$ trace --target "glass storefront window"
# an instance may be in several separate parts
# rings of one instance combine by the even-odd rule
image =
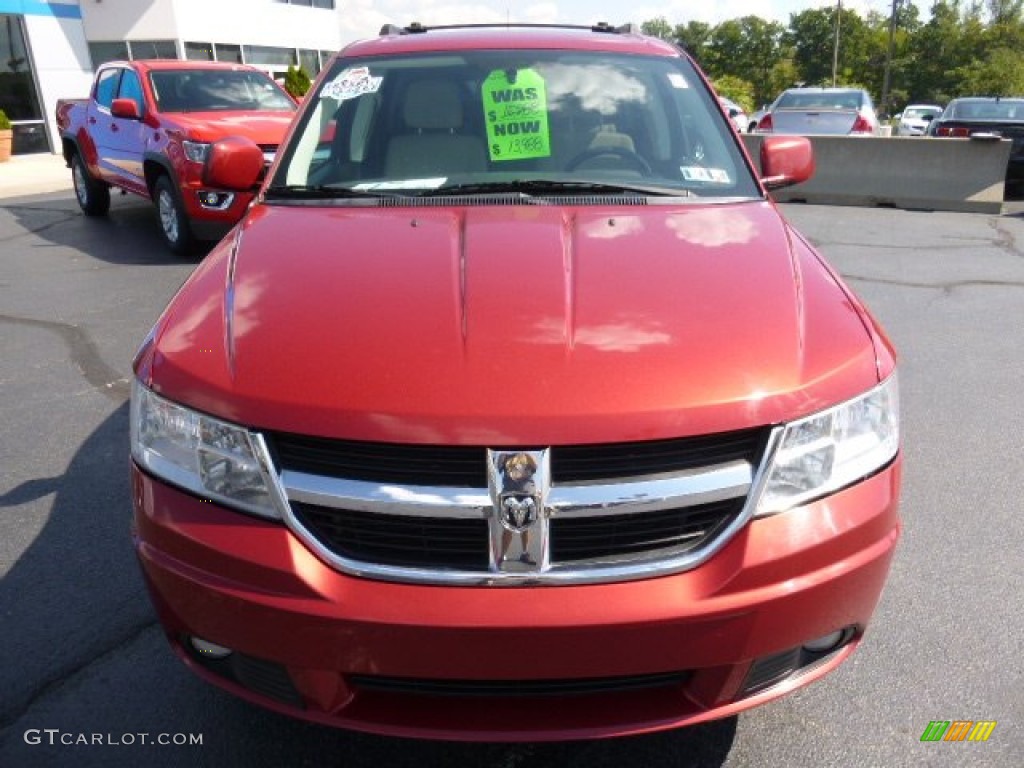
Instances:
[[[102,64],[110,61],[119,60],[128,60],[130,56],[126,41],[113,41],[111,42],[90,42],[88,46],[94,70]]]
[[[191,60],[207,60],[211,61],[215,59],[213,43],[193,42],[185,42],[184,45],[186,59]]]
[[[32,63],[27,50],[22,19],[16,15],[0,14],[0,107],[13,123],[12,154],[48,151],[49,145],[32,67]]]
[[[242,50],[240,45],[231,44],[217,43],[215,46],[216,60],[221,61],[225,61],[237,63],[243,63]]]
[[[246,63],[251,64],[286,68],[297,63],[294,49],[252,45],[244,46]]]
[[[310,77],[314,77],[320,72],[320,66],[318,54],[316,50],[299,49],[299,64],[306,72]]]
[[[129,41],[130,50],[132,59],[177,59],[178,55],[175,41],[171,40],[143,40],[139,41]]]

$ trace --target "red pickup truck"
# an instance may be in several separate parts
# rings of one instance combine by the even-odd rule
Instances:
[[[164,238],[172,251],[183,254],[191,251],[197,240],[217,239],[240,219],[256,190],[224,190],[206,182],[206,160],[211,143],[228,136],[243,136],[260,146],[268,165],[294,116],[297,104],[268,76],[256,68],[220,62],[154,60],[104,63],[97,72],[89,99],[58,101],[57,122],[62,139],[62,152],[72,172],[77,200],[86,216],[104,215],[109,207],[111,186],[154,200]]]

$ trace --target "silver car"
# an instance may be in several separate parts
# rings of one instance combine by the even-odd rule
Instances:
[[[770,107],[768,113],[762,117],[757,126],[757,132],[766,133],[806,135],[879,135],[880,125],[870,95],[864,89],[846,88],[792,88],[783,92]]]

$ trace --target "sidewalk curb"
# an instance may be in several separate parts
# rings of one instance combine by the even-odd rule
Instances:
[[[71,170],[66,166],[63,155],[44,153],[38,154],[13,156],[9,161],[0,164],[0,200],[43,194],[68,191],[72,190]]]

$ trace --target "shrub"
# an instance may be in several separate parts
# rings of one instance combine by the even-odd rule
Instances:
[[[5,112],[0,108],[0,130],[10,130],[12,127],[11,123]]]
[[[302,98],[311,86],[311,81],[310,77],[302,67],[296,68],[290,64],[286,74],[284,86],[288,93],[295,98]]]

